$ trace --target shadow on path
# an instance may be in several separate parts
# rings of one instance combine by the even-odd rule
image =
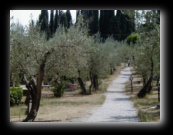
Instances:
[[[126,98],[117,98],[111,99],[114,101],[130,101],[130,98],[128,97],[124,97]]]

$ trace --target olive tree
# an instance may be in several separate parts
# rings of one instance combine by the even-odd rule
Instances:
[[[143,79],[143,81],[144,87],[139,91],[138,96],[139,97],[143,97],[147,94],[146,93],[150,92],[152,87],[151,86],[154,74],[156,74],[160,79],[160,31],[159,26],[156,26],[152,31],[146,32],[141,33],[141,38],[140,42],[137,47],[135,52],[135,66],[138,73],[142,75]]]
[[[85,30],[78,26],[72,27],[66,31],[62,28],[59,28],[62,30],[58,30],[54,37],[47,41],[44,33],[40,33],[38,26],[30,26],[27,32],[24,31],[21,25],[14,25],[10,29],[10,72],[15,74],[17,77],[18,73],[22,73],[24,77],[25,83],[27,88],[30,92],[32,100],[31,110],[27,116],[23,121],[25,122],[32,121],[36,118],[38,110],[40,105],[41,95],[42,83],[46,76],[51,76],[55,75],[62,76],[78,76],[79,84],[80,82],[81,87],[83,86],[81,77],[80,76],[80,72],[87,64],[87,51],[89,44],[88,38]]]
[[[86,89],[82,78],[84,78],[88,75],[86,75],[88,64],[87,65],[88,59],[88,53],[90,49],[90,44],[92,44],[92,38],[89,38],[87,35],[87,30],[83,28],[82,30],[79,26],[72,26],[66,31],[68,32],[61,31],[56,34],[55,37],[50,40],[50,44],[55,44],[55,46],[54,48],[58,48],[55,50],[58,50],[59,54],[55,51],[50,57],[49,63],[52,63],[53,67],[51,69],[50,74],[52,74],[56,73],[60,76],[64,76],[73,77],[77,78],[83,93],[84,94],[86,93]],[[57,44],[60,46],[56,46]],[[57,61],[59,62],[54,62]],[[63,56],[63,60],[62,58]]]
[[[114,41],[113,38],[110,37],[106,39],[104,43],[100,42],[96,38],[96,42],[94,42],[92,46],[92,50],[90,54],[89,61],[89,74],[91,82],[90,88],[89,89],[89,93],[91,94],[93,90],[98,90],[99,88],[98,78],[99,79],[101,79],[105,77],[109,74],[113,74],[114,70],[115,72],[115,67],[120,63],[120,59],[118,59],[119,55],[117,51],[119,46],[118,42]]]
[[[41,92],[42,82],[44,78],[45,68],[47,60],[50,55],[54,50],[53,48],[48,47],[46,43],[47,43],[45,36],[40,36],[40,33],[34,28],[30,28],[29,32],[25,34],[20,25],[15,25],[11,28],[10,37],[10,71],[13,73],[17,74],[22,72],[24,76],[25,84],[26,82],[26,87],[30,92],[32,100],[32,105],[30,113],[27,116],[23,121],[33,121],[37,115],[38,110],[39,108],[41,96]]]

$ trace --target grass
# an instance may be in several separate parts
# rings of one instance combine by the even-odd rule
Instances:
[[[132,74],[134,79],[133,80],[133,92],[131,92],[131,88],[130,81],[126,83],[126,94],[130,96],[134,104],[134,105],[138,110],[138,115],[141,122],[159,122],[160,120],[160,107],[159,109],[155,109],[151,108],[157,105],[160,105],[160,102],[158,100],[158,94],[156,84],[156,83],[154,80],[152,84],[153,88],[150,93],[149,93],[143,98],[138,98],[137,95],[139,91],[142,87],[143,86],[142,82],[140,83],[136,83],[141,77],[140,75],[136,74],[137,73],[133,70],[132,69]]]
[[[149,111],[139,110],[138,115],[140,118],[141,122],[159,122],[160,116],[160,111],[159,110],[155,111],[151,112],[153,111]]]
[[[67,97],[61,98],[43,98],[40,103],[40,106],[51,105],[56,105],[73,106],[71,105],[76,106],[85,104],[94,105],[101,104],[103,103],[105,98],[104,95],[86,95],[82,96],[78,95],[80,96]]]
[[[14,116],[25,115],[25,112],[27,108],[25,107],[27,107],[24,103],[26,97],[24,96],[23,96],[20,104],[19,105],[15,105],[11,107],[10,108],[10,116]]]

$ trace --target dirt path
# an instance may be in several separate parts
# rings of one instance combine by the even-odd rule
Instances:
[[[133,106],[133,104],[129,96],[126,95],[124,89],[125,91],[125,84],[128,80],[131,74],[130,67],[125,67],[121,72],[121,74],[111,82],[108,88],[106,94],[105,92],[106,98],[104,104],[91,112],[90,115],[88,115],[85,117],[71,120],[71,122],[138,122],[139,120],[137,116],[137,111]]]

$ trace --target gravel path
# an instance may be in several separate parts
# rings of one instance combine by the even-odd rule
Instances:
[[[124,89],[125,91],[125,84],[128,80],[131,74],[130,67],[125,67],[121,72],[119,76],[112,81],[109,86],[106,93],[105,92],[106,98],[104,104],[100,107],[96,109],[91,112],[90,116],[85,117],[85,118],[74,119],[70,122],[138,122],[139,120],[137,116],[137,111],[133,106],[133,104],[129,96],[126,95]]]

